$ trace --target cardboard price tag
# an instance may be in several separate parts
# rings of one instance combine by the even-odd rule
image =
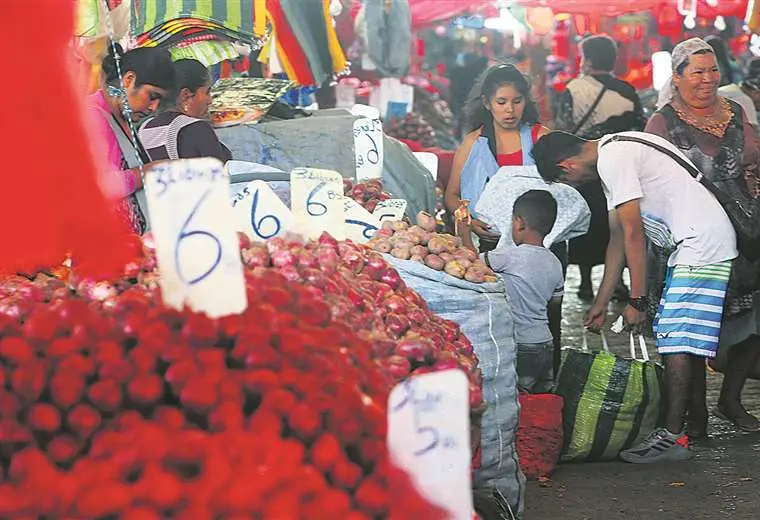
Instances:
[[[204,312],[211,317],[240,313],[247,307],[245,286],[238,239],[232,223],[234,216],[229,200],[229,179],[218,159],[201,158],[168,162],[158,166],[146,177],[145,189],[156,245],[156,254],[161,275],[160,282],[164,304],[180,309],[186,304],[196,312]]]
[[[346,238],[352,240],[357,243],[364,243],[371,239],[380,227],[381,223],[374,215],[370,213],[355,200],[345,196],[343,199],[345,215],[345,220]]]
[[[306,238],[317,238],[325,230],[338,240],[345,240],[345,231],[343,197],[343,178],[339,173],[331,170],[325,170],[305,168],[296,168],[291,173],[291,210],[297,227]]]
[[[383,133],[381,121],[367,118],[360,118],[355,121],[353,125],[353,131],[356,165],[356,176],[357,182],[362,182],[369,179],[377,179],[382,177],[383,167]]]
[[[378,202],[373,213],[373,214],[381,223],[387,220],[392,221],[402,220],[405,214],[407,206],[407,201],[404,199],[390,199]]]
[[[264,241],[273,238],[293,229],[293,216],[291,212],[280,199],[271,189],[265,181],[253,180],[243,190],[233,196],[231,202],[235,216],[235,221],[238,230],[244,232],[251,240]]]
[[[434,503],[447,510],[452,520],[471,520],[473,508],[470,469],[471,455],[470,450],[468,382],[465,374],[459,370],[448,370],[440,372],[413,376],[395,387],[389,396],[388,411],[388,447],[394,462],[409,472],[421,493]]]

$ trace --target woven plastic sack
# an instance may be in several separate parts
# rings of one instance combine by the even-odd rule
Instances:
[[[528,479],[534,479],[552,474],[561,456],[563,445],[563,400],[561,396],[550,394],[537,394],[519,393],[520,408],[519,425],[517,433],[516,446],[522,471]]]
[[[547,183],[542,179],[535,166],[523,166],[521,167],[502,167],[487,184],[475,208],[480,217],[488,223],[496,227],[501,236],[498,247],[513,243],[511,235],[512,231],[511,223],[514,203],[518,197],[530,190],[538,190],[549,191],[557,202],[557,215],[555,223],[550,232],[544,239],[544,246],[549,247],[553,244],[584,235],[588,232],[591,215],[588,205],[577,190],[561,183]]]
[[[476,284],[450,276],[443,272],[433,270],[417,262],[401,260],[385,255],[387,260],[396,268],[404,281],[425,299],[430,309],[441,317],[456,322],[473,345],[483,377],[483,392],[487,407],[482,419],[481,463],[474,475],[473,485],[477,488],[496,488],[505,496],[514,510],[522,517],[525,489],[525,478],[519,467],[515,445],[519,408],[517,395],[516,353],[513,331],[513,316],[507,298],[503,282]]]
[[[562,460],[571,461],[603,461],[616,459],[620,452],[642,441],[645,436],[662,424],[664,416],[664,391],[662,366],[650,360],[642,336],[639,340],[643,360],[636,359],[635,341],[631,336],[631,359],[608,352],[589,352],[585,350],[569,350],[560,370],[555,392],[564,398],[564,409],[563,418],[565,445]]]

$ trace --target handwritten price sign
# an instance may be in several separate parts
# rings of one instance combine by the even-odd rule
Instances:
[[[390,199],[378,202],[373,213],[373,214],[381,223],[387,220],[394,221],[402,220],[405,214],[407,206],[407,201],[403,199]]]
[[[395,462],[411,474],[420,492],[432,502],[447,510],[452,520],[471,520],[473,511],[470,470],[471,456],[470,452],[468,383],[465,374],[457,369],[415,376],[396,386],[389,395],[388,414],[388,448]]]
[[[381,121],[367,118],[360,118],[355,121],[353,127],[353,131],[356,165],[356,174],[357,182],[362,182],[369,179],[376,179],[382,177],[383,165],[383,133]]]
[[[156,244],[157,259],[161,273],[160,283],[165,304],[180,309],[186,304],[194,310],[216,317],[243,312],[247,305],[244,280],[237,235],[232,225],[233,215],[229,200],[229,179],[218,159],[203,158],[169,162],[156,167],[146,178],[145,190]]]
[[[238,230],[247,234],[251,240],[263,241],[273,238],[293,229],[293,217],[291,212],[280,199],[271,189],[265,181],[253,180],[244,189],[233,196],[231,202]]]
[[[373,237],[375,233],[380,227],[381,223],[374,215],[370,213],[354,200],[348,197],[344,197],[343,201],[344,205],[346,237],[351,240],[357,243],[364,243]]]
[[[343,196],[343,177],[336,171],[305,168],[296,168],[291,173],[291,210],[297,226],[307,238],[318,238],[323,231],[327,231],[335,238],[339,240],[345,240]]]

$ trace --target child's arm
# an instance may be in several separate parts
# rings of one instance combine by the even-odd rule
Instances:
[[[472,234],[470,226],[464,223],[459,223],[456,225],[458,234],[462,241],[463,246],[472,250],[478,252],[477,248],[476,248],[472,239]]]

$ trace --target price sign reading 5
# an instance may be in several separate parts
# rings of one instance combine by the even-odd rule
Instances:
[[[291,173],[291,208],[295,224],[301,234],[309,238],[316,238],[324,231],[328,231],[335,239],[341,240],[345,238],[343,200],[343,177],[336,171],[305,168],[296,168]]]
[[[156,244],[157,259],[161,273],[160,283],[165,304],[180,309],[185,305],[214,317],[243,312],[247,304],[244,281],[237,236],[233,224],[233,211],[229,199],[229,179],[218,160],[204,158],[169,162],[155,168],[146,178],[145,190]]]
[[[375,233],[380,227],[381,223],[374,215],[370,213],[354,200],[348,197],[343,197],[343,204],[345,213],[346,237],[358,243],[364,243],[373,237]]]
[[[381,178],[383,169],[383,134],[382,125],[380,121],[367,118],[360,118],[355,121],[353,127],[353,134],[355,154],[357,182],[362,182],[369,179]]]
[[[247,234],[251,240],[262,241],[278,236],[293,229],[293,217],[291,212],[265,181],[254,180],[233,196],[232,202],[236,225],[238,230]]]
[[[388,448],[394,462],[411,474],[419,490],[432,502],[447,510],[450,518],[457,520],[470,520],[472,516],[472,500],[470,472],[469,403],[467,377],[459,370],[448,370],[412,377],[396,386],[390,394],[388,404]]]

